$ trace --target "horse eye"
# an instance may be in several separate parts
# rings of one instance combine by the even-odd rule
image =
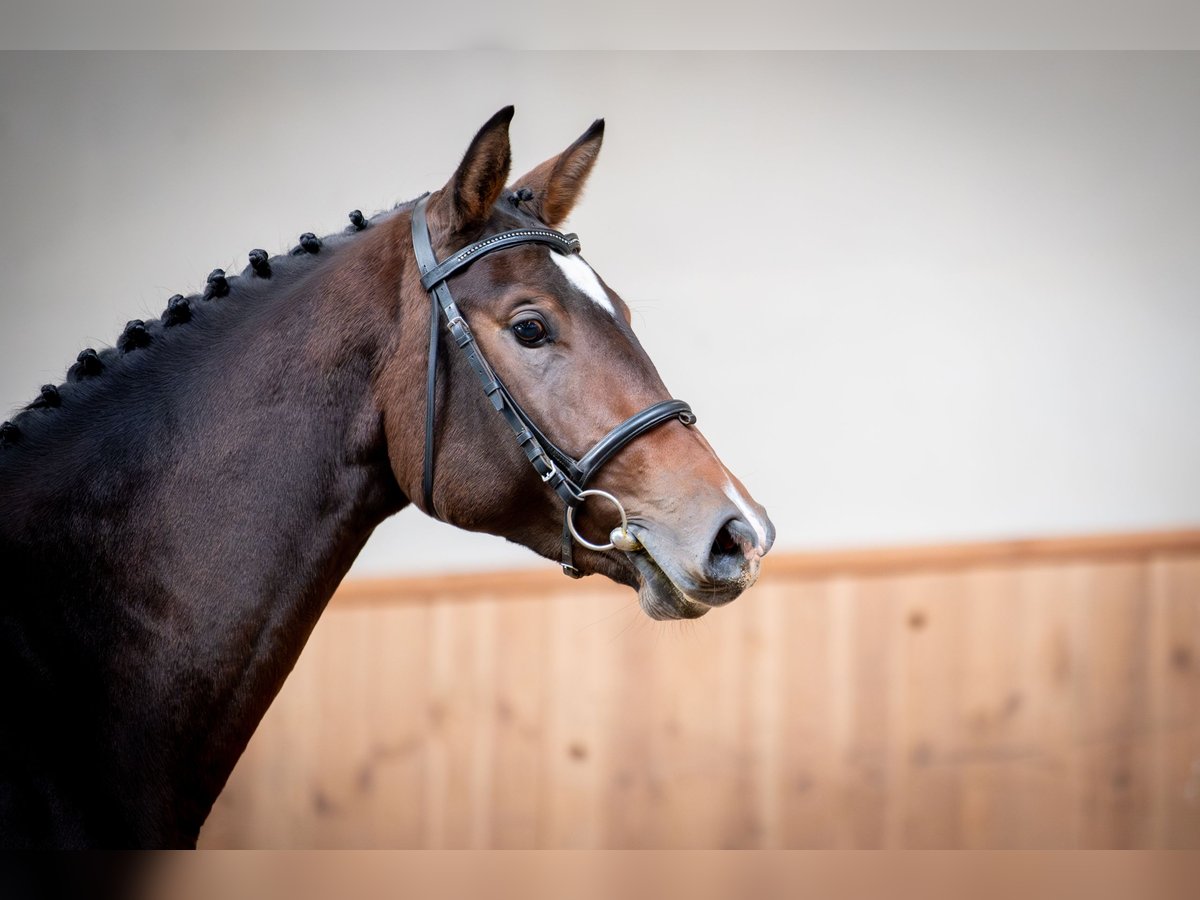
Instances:
[[[516,337],[523,343],[530,346],[535,346],[543,343],[547,336],[547,328],[539,318],[530,318],[517,322],[512,326],[512,330]]]

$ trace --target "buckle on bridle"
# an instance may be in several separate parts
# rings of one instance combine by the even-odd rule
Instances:
[[[549,470],[544,474],[540,476],[543,483],[549,483],[555,476],[560,474],[553,460],[543,452],[542,457],[549,465]]]
[[[456,343],[460,348],[464,347],[474,339],[469,325],[461,315],[455,315],[455,316],[448,320],[447,327]]]

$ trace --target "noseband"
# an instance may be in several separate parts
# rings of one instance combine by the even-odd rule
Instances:
[[[618,549],[629,552],[639,548],[639,543],[628,530],[625,510],[619,500],[609,493],[585,487],[593,475],[622,448],[641,435],[673,419],[691,426],[696,420],[688,403],[670,399],[651,405],[611,430],[578,460],[561,450],[539,429],[488,364],[472,332],[453,299],[446,279],[489,253],[524,244],[542,244],[565,256],[580,252],[578,237],[543,228],[520,228],[489,236],[464,247],[439,264],[432,246],[426,217],[427,195],[417,202],[412,218],[413,249],[422,277],[420,281],[432,300],[428,356],[423,487],[425,510],[436,516],[433,498],[434,438],[437,368],[441,318],[457,347],[464,353],[494,409],[503,416],[536,473],[562,498],[564,508],[561,564],[565,574],[578,578],[582,575],[573,563],[573,540],[595,551]],[[574,525],[575,510],[591,495],[609,500],[619,512],[621,524],[612,531],[608,544],[594,544],[580,536]]]

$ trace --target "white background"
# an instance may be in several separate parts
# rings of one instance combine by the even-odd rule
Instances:
[[[302,232],[340,229],[350,208],[373,211],[443,183],[478,125],[507,102],[518,105],[512,131],[518,172],[563,148],[598,115],[608,118],[605,146],[587,197],[568,225],[581,234],[588,260],[635,308],[635,325],[672,390],[692,402],[712,443],[774,517],[783,549],[1175,527],[1200,524],[1200,57],[1187,54],[738,54],[469,52],[335,55],[1,55],[0,60],[0,412],[13,410],[62,374],[80,347],[112,343],[126,319],[157,315],[170,293],[197,291],[211,267],[241,268],[251,246],[283,251]],[[540,564],[528,552],[490,537],[460,533],[407,510],[380,528],[357,565],[358,574]]]

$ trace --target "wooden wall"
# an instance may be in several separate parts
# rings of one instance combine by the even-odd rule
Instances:
[[[219,801],[201,837],[201,847],[1037,847],[1200,847],[1200,532],[771,558],[759,585],[731,606],[691,623],[655,623],[639,613],[633,593],[591,578],[577,584],[550,572],[346,584],[334,601]]]

